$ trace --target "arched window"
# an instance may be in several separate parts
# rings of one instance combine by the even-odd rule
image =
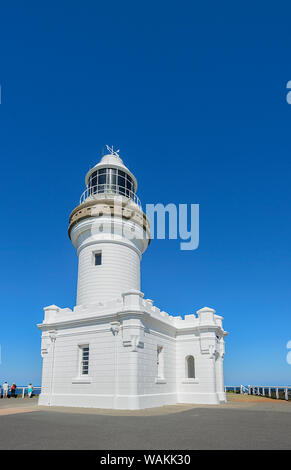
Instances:
[[[191,355],[190,355],[186,357],[186,377],[189,378],[195,378],[195,364],[194,357]]]

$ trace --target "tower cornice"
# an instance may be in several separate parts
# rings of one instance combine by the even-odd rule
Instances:
[[[71,230],[76,224],[85,219],[93,217],[96,218],[104,216],[104,215],[112,217],[119,217],[123,219],[139,225],[146,233],[149,245],[150,241],[150,223],[145,213],[135,204],[126,198],[117,198],[108,196],[107,198],[94,199],[79,205],[70,213],[68,233],[70,240],[71,238]]]

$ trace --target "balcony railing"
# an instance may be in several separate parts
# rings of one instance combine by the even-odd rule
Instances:
[[[141,210],[142,208],[141,203],[139,198],[134,192],[128,189],[123,186],[111,184],[100,184],[87,188],[82,194],[80,200],[80,205],[86,201],[97,199],[107,198],[110,196],[120,196],[128,199],[138,206]]]

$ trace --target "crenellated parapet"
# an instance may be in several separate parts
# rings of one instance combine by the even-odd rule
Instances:
[[[215,348],[220,339],[227,335],[222,326],[222,317],[216,314],[215,310],[207,307],[205,307],[197,311],[197,315],[193,314],[183,316],[173,316],[155,306],[153,300],[149,299],[144,299],[144,294],[137,290],[133,290],[123,293],[121,297],[105,302],[99,302],[95,304],[87,305],[76,305],[73,310],[66,308],[61,308],[54,305],[44,308],[45,314],[45,318],[43,324],[39,325],[43,330],[52,325],[75,323],[77,321],[85,322],[108,317],[117,316],[120,320],[125,319],[128,314],[135,314],[139,319],[143,316],[148,320],[152,319],[161,323],[175,330],[177,334],[181,334],[186,331],[198,331],[201,337],[201,353],[209,349],[209,337]]]

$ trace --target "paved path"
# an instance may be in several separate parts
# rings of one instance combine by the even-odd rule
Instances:
[[[123,411],[52,407],[37,407],[37,400],[19,399],[5,403],[0,399],[0,449],[101,449],[118,450],[141,449],[257,449],[291,449],[291,402],[280,401],[255,397],[228,396],[232,399],[227,404],[219,406],[177,405],[139,411]],[[1,415],[1,411],[10,410],[13,406],[17,413]]]
[[[26,407],[22,408],[18,407],[19,408],[5,408],[0,410],[0,416],[14,414],[22,413],[33,412],[36,410],[34,409],[30,409]]]

